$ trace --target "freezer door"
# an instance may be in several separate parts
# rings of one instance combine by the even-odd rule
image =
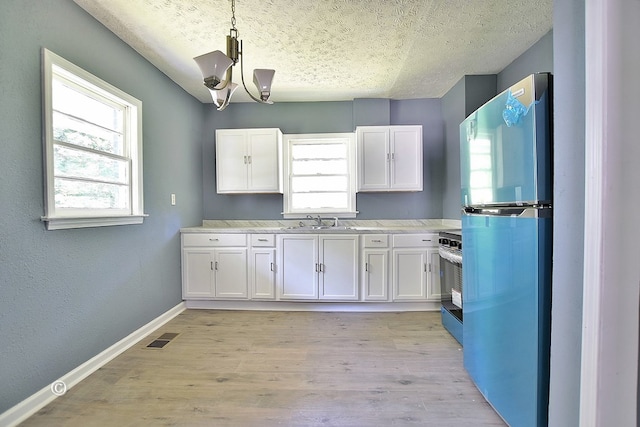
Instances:
[[[464,366],[481,392],[508,424],[515,426],[545,426],[547,418],[549,367],[551,259],[551,219],[509,216],[463,215],[463,314]]]
[[[469,116],[460,126],[461,160],[461,198],[462,206],[551,203],[552,193],[552,165],[550,93],[548,86],[548,74],[536,74],[528,77],[492,99]]]

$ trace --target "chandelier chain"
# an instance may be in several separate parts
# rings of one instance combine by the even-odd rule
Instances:
[[[232,28],[233,30],[237,31],[236,26],[235,7],[235,0],[231,0],[231,7],[232,15],[231,22]]]

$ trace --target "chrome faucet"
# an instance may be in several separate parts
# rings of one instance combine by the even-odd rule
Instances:
[[[320,216],[321,215],[317,215],[317,217],[315,218],[310,215],[307,215],[306,218],[309,219],[316,221],[318,227],[322,225],[322,220]]]

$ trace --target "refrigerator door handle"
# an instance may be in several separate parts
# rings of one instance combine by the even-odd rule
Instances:
[[[552,218],[552,211],[551,206],[545,205],[541,205],[539,206],[517,207],[495,207],[491,208],[485,207],[480,208],[468,207],[464,207],[462,211],[464,215],[487,216],[513,217],[520,218]]]

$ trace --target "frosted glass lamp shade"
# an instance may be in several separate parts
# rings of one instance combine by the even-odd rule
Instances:
[[[257,87],[260,93],[260,99],[264,102],[273,103],[269,100],[272,82],[276,70],[269,69],[254,69],[254,83]]]
[[[213,99],[213,102],[219,110],[225,109],[228,104],[231,97],[238,86],[238,85],[232,82],[224,88],[219,90],[214,89],[210,89],[211,94]]]
[[[227,69],[233,64],[233,61],[222,52],[218,50],[211,52],[194,58],[202,73],[204,79],[204,83],[209,89],[214,90],[221,82]]]

